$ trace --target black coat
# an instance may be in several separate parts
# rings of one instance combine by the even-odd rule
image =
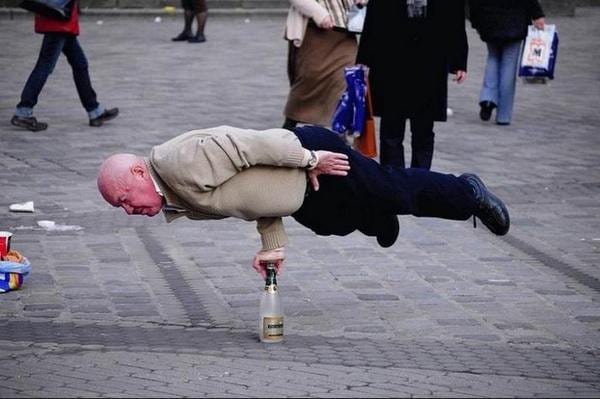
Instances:
[[[358,50],[357,62],[370,67],[369,77],[375,113],[378,117],[386,114],[400,114],[406,117],[429,115],[435,120],[446,120],[448,72],[466,71],[468,48],[465,26],[464,0],[429,0],[426,19],[411,19],[407,17],[406,0],[371,0],[368,5],[366,18]]]
[[[522,40],[526,37],[528,25],[531,23],[531,20],[543,17],[544,13],[538,0],[469,0],[470,18],[472,26],[477,30],[481,38],[485,42],[490,42]]]

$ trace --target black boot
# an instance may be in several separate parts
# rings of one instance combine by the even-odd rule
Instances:
[[[177,36],[172,38],[171,40],[176,42],[179,41],[187,41],[192,37],[190,33],[183,31],[185,32],[182,32],[178,35]]]
[[[206,41],[205,35],[199,32],[194,36],[190,37],[188,40],[189,43],[201,43]]]
[[[191,10],[184,10],[184,26],[183,30],[180,34],[170,40],[177,42],[178,41],[187,41],[194,36],[192,36],[192,26],[194,15]]]
[[[483,101],[481,102],[480,103],[480,119],[483,121],[488,121],[490,120],[493,109],[496,108],[496,104],[492,102],[488,101]]]

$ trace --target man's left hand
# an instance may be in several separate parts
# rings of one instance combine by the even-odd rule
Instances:
[[[539,30],[544,30],[545,22],[544,16],[539,18],[532,21],[535,28]]]
[[[465,71],[459,70],[455,72],[455,77],[452,79],[455,81],[459,84],[463,83],[467,78],[467,72]]]
[[[318,150],[316,153],[318,160],[316,167],[308,171],[308,175],[311,183],[315,191],[319,190],[318,176],[322,174],[341,176],[347,176],[350,166],[347,155],[340,153]]]

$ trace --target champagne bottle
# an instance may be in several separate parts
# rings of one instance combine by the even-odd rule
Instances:
[[[264,343],[274,343],[283,341],[284,321],[284,317],[277,286],[275,266],[273,262],[266,262],[267,276],[265,280],[265,288],[261,296],[259,314],[259,331],[260,341]]]

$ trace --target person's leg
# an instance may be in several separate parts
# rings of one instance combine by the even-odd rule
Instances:
[[[296,221],[320,235],[334,235],[343,236],[358,230],[368,236],[375,236],[382,247],[389,247],[394,243],[398,235],[399,228],[396,216],[390,213],[386,215],[378,212],[378,207],[374,206],[359,195],[359,191],[354,179],[340,178],[335,176],[319,175],[320,189],[315,192],[310,185],[307,190],[307,194],[300,209],[292,215]],[[337,152],[345,153],[350,150],[346,143],[339,138],[336,134],[324,128],[312,126],[304,126],[292,130],[299,138],[305,148],[314,149],[324,149]]]
[[[411,164],[411,168],[416,168],[431,169],[434,147],[434,140],[435,134],[433,130],[434,124],[433,118],[425,116],[410,118],[412,155]]]
[[[493,109],[497,106],[499,94],[498,93],[499,67],[501,53],[500,52],[500,45],[488,42],[487,45],[488,52],[485,69],[482,87],[480,93],[479,101],[480,107],[480,118],[485,121],[489,120]]]
[[[101,126],[103,123],[116,117],[119,112],[118,108],[106,109],[98,103],[96,93],[92,87],[87,59],[83,50],[80,45],[76,36],[71,35],[66,39],[63,51],[72,69],[73,77],[81,103],[87,112],[91,126]]]
[[[175,37],[170,40],[175,41],[186,41],[192,37],[192,25],[194,17],[194,12],[193,14],[191,3],[194,0],[181,0],[181,4],[184,11],[184,27],[181,33]]]
[[[82,49],[76,36],[71,36],[67,38],[63,51],[72,69],[73,77],[81,103],[88,114],[90,126],[100,127],[103,123],[116,117],[119,112],[118,108],[106,109],[97,101],[97,96],[92,86],[89,72],[89,68],[86,56]]]
[[[73,77],[80,100],[83,106],[88,113],[95,112],[98,114],[92,117],[96,117],[103,112],[103,109],[99,109],[100,105],[97,100],[97,96],[92,86],[89,71],[87,59],[80,45],[76,36],[71,35],[66,39],[63,51],[72,69]]]
[[[406,118],[397,115],[397,113],[387,112],[381,117],[380,124],[380,163],[385,166],[388,165],[400,168],[404,168],[405,166],[403,141],[405,132]]]
[[[193,7],[192,11],[196,18],[197,22],[197,30],[196,35],[191,37],[187,42],[194,43],[201,43],[206,41],[204,33],[205,26],[208,14],[208,10],[206,0],[193,0]]]
[[[312,150],[324,150],[343,153],[348,156],[351,168],[347,177],[343,178],[332,176],[322,179],[320,191],[327,190],[331,181],[342,181],[351,188],[353,195],[346,198],[347,201],[357,201],[377,207],[381,214],[410,215],[425,217],[436,217],[455,220],[465,220],[474,214],[477,204],[472,187],[464,179],[448,174],[443,174],[423,169],[407,169],[390,166],[383,167],[373,160],[353,150],[342,141],[338,135],[326,129],[312,126],[304,126],[293,130],[305,148]]]
[[[324,150],[347,154],[351,169],[346,177],[330,176],[320,176],[320,189],[315,196],[310,191],[299,211],[293,215],[299,222],[320,234],[311,224],[315,223],[321,231],[329,231],[329,234],[336,234],[335,229],[338,225],[352,229],[360,229],[368,234],[369,230],[360,225],[364,219],[361,210],[376,211],[386,223],[375,223],[375,229],[388,229],[377,236],[383,238],[387,246],[391,245],[398,233],[398,223],[391,223],[390,215],[413,215],[419,217],[434,217],[453,220],[465,220],[472,216],[478,217],[494,234],[503,235],[508,231],[510,223],[508,212],[501,200],[490,192],[476,175],[466,174],[459,176],[434,172],[424,169],[383,167],[373,160],[353,150],[340,139],[338,135],[326,129],[313,126],[304,126],[293,130],[303,147],[312,150]],[[340,214],[340,208],[348,211]],[[299,220],[297,214],[302,216]]]
[[[290,87],[294,83],[296,76],[296,66],[297,48],[292,41],[288,41],[287,69],[287,74]],[[282,128],[286,129],[291,130],[296,127],[299,122],[298,121],[285,115],[285,119]]]
[[[48,127],[46,123],[38,122],[33,117],[33,108],[37,104],[39,96],[49,76],[53,71],[64,45],[66,37],[64,34],[52,33],[47,33],[44,36],[37,62],[28,79],[23,89],[20,100],[16,108],[15,114],[11,122],[13,125],[23,127],[33,131],[43,130]]]
[[[515,94],[517,69],[521,47],[521,41],[512,41],[503,45],[502,50],[502,55],[499,68],[499,94],[498,107],[496,117],[496,123],[503,125],[507,125],[511,123]]]

